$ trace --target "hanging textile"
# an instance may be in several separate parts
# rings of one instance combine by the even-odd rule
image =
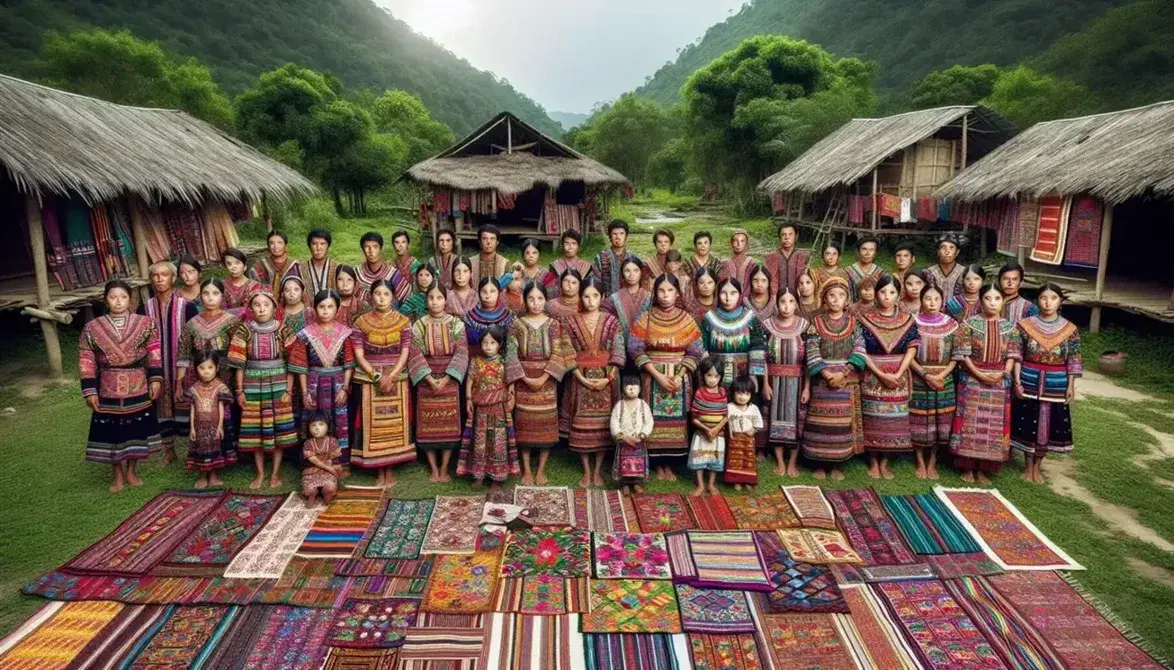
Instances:
[[[882,194],[877,194],[877,204],[879,215],[889,217],[895,220],[899,220],[901,215],[901,208],[902,200],[898,196],[880,193]]]
[[[943,199],[938,203],[938,210],[937,217],[938,221],[953,221],[952,217],[952,207],[950,201]]]
[[[229,203],[227,206],[232,222],[240,222],[252,220],[252,213],[251,204],[246,200]]]
[[[932,197],[922,197],[917,199],[917,219],[922,222],[927,222],[931,223],[938,221],[938,212],[939,208],[937,199]]]
[[[772,210],[775,215],[778,215],[784,213],[786,209],[786,193],[782,191],[776,191],[772,193]]]
[[[1049,196],[1040,199],[1040,214],[1037,239],[1030,255],[1031,260],[1050,265],[1059,265],[1062,261],[1067,229],[1069,212],[1071,208],[1071,198],[1065,198],[1058,196]]]
[[[1017,215],[1017,243],[1019,247],[1031,249],[1035,246],[1040,214],[1040,203],[1038,199],[1030,196],[1023,196],[1020,200]]]
[[[864,218],[865,206],[868,199],[866,196],[850,195],[848,198],[848,223],[859,225],[864,223]]]
[[[459,191],[459,194],[457,198],[458,202],[458,207],[461,212],[469,211],[472,205],[472,194],[468,191]]]
[[[148,257],[151,263],[167,260],[173,256],[173,249],[164,222],[162,214],[158,208],[150,207],[140,200],[136,199],[132,204],[143,225],[144,233],[146,239]],[[176,252],[173,257],[179,258],[182,254]]]
[[[131,276],[134,270],[135,256],[129,216],[121,201],[108,205],[109,217],[113,232],[116,250],[124,271],[124,276]]]
[[[900,217],[899,221],[902,223],[910,223],[915,221],[912,208],[912,199],[908,197],[904,197],[900,199]]]
[[[1067,266],[1096,269],[1099,263],[1099,249],[1104,212],[1102,204],[1097,198],[1086,196],[1075,199],[1072,203],[1064,255],[1064,264]]]
[[[42,209],[42,223],[47,240],[46,253],[48,264],[62,290],[71,290],[79,285],[79,279],[69,259],[69,253],[65,245],[63,236],[58,224],[57,211],[52,198],[47,198]]]
[[[73,266],[79,281],[79,286],[91,286],[102,282],[102,271],[98,261],[89,208],[83,201],[64,201],[66,235],[68,240],[70,261]]]
[[[438,189],[434,191],[433,198],[433,210],[439,213],[447,213],[451,207],[451,197],[450,192],[446,189]]]
[[[1002,202],[996,241],[996,250],[1000,253],[1013,256],[1016,254],[1016,244],[1018,237],[1018,207],[1015,201]]]
[[[517,193],[504,193],[499,191],[495,191],[497,199],[497,208],[500,210],[511,210],[515,208],[516,205]]]

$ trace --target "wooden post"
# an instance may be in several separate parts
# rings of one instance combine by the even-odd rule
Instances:
[[[266,190],[261,190],[261,201],[263,217],[266,225],[267,232],[272,232],[273,230],[272,212],[268,204]]]
[[[507,121],[507,154],[512,154],[513,149],[512,140],[512,124],[507,116],[506,123]]]
[[[42,310],[50,310],[50,300],[47,264],[41,207],[37,198],[30,194],[26,200],[26,215],[35,276],[37,307]],[[39,319],[46,346],[48,360],[51,377],[57,378],[63,375],[62,353],[57,331],[56,323],[50,320]]]
[[[961,169],[965,169],[968,162],[968,124],[969,112],[962,118],[961,159]]]
[[[1107,271],[1107,267],[1111,238],[1114,210],[1114,204],[1106,203],[1103,218],[1094,296],[1095,304],[1091,309],[1090,318],[1090,331],[1095,334],[1100,332],[1102,309],[1100,304],[1102,300]]]
[[[150,262],[147,250],[148,246],[146,232],[146,227],[140,206],[146,206],[137,196],[127,194],[127,204],[131,219],[132,236],[136,254],[139,276],[144,279],[149,279]]]
[[[879,209],[878,192],[877,194],[878,184],[878,174],[879,166],[874,169],[872,176],[872,206],[871,227],[874,233],[878,230]]]

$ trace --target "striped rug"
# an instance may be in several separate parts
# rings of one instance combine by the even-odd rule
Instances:
[[[306,558],[350,558],[356,547],[373,521],[380,507],[383,489],[374,487],[348,487],[339,491],[335,498],[319,515],[297,551],[297,555]]]

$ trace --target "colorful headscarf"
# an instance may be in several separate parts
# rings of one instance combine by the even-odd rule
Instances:
[[[849,287],[849,283],[846,278],[839,276],[830,276],[820,288],[820,303],[826,302],[827,294],[830,289],[838,287],[843,289],[849,296],[851,293]]]

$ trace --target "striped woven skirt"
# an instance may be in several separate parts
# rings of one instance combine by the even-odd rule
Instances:
[[[602,390],[589,389],[572,378],[569,387],[569,391],[564,402],[570,419],[569,432],[569,448],[576,453],[592,453],[602,451],[611,446],[610,419],[614,398],[615,382],[610,383]],[[580,371],[587,379],[605,379],[607,375],[606,368],[602,366],[585,366],[580,359]]]
[[[911,391],[910,375],[908,371],[901,378],[897,388],[887,388],[872,372],[865,372],[861,385],[864,450],[889,453],[910,451],[914,448],[910,437],[909,406]],[[887,374],[896,373],[904,354],[896,355],[870,355],[875,365]]]
[[[92,414],[85,456],[87,461],[102,463],[115,463],[147,459],[150,455],[162,449],[162,440],[156,419],[154,406],[148,403],[142,410],[129,413],[109,413],[104,410]]]
[[[735,434],[730,436],[726,446],[725,460],[725,468],[723,476],[723,482],[733,484],[745,484],[756,485],[758,480],[756,446],[754,436],[745,434]]]
[[[957,391],[957,408],[951,434],[951,451],[955,456],[955,464],[963,470],[977,469],[973,461],[983,461],[1000,464],[1009,459],[1010,441],[1010,421],[1011,395],[1007,380],[995,387],[986,386],[964,371],[960,375]],[[989,364],[976,362],[975,366],[984,372],[1000,372],[1005,369],[1002,363]]]
[[[772,391],[772,400],[765,406],[768,426],[768,441],[771,446],[797,446],[801,434],[804,410],[799,404],[803,380],[803,366],[772,364],[769,368]]]
[[[686,456],[689,452],[688,431],[688,399],[692,397],[692,390],[688,375],[683,379],[680,389],[675,393],[662,389],[649,374],[642,374],[642,396],[650,407],[653,418],[653,432],[645,441],[651,459],[677,458]],[[672,378],[681,371],[680,363],[660,360],[654,354],[650,353],[653,365],[660,372]]]
[[[335,405],[334,399],[338,392],[344,388],[346,368],[340,367],[312,367],[307,374],[307,389],[314,401],[314,407],[307,406],[303,407],[303,424],[308,426],[311,414],[316,411],[321,411],[331,417],[330,434],[338,440],[342,456],[339,463],[346,465],[350,463],[351,453],[348,422],[348,403]]]
[[[520,448],[530,448],[547,449],[552,447],[558,442],[559,436],[558,425],[557,382],[552,377],[537,391],[522,381],[514,385],[516,402],[514,413],[515,428],[517,443]],[[527,378],[533,379],[543,376],[549,361],[543,360],[523,360],[519,361]]]
[[[1011,446],[1017,450],[1042,457],[1049,453],[1067,453],[1073,450],[1072,426],[1070,406],[1065,402],[1068,380],[1067,368],[1063,365],[1048,365],[1029,362],[1023,362],[1021,372],[1024,394],[1033,397],[1011,398]]]
[[[287,370],[283,359],[265,361],[248,361],[244,373],[243,389],[246,402],[241,410],[239,441],[239,452],[273,451],[295,446],[299,440],[291,402],[282,403],[281,398],[289,390],[286,383]]]
[[[803,432],[802,451],[804,457],[812,460],[833,463],[842,462],[863,451],[861,405],[859,376],[854,368],[848,367],[847,383],[843,388],[832,389],[820,374],[812,378],[811,396]],[[828,366],[834,372],[839,372],[836,366]]]
[[[461,422],[462,405],[460,398],[462,384],[450,378],[445,387],[438,391],[433,389],[426,381],[421,381],[417,386],[415,431],[418,448],[422,451],[435,451],[459,448],[461,440]]]
[[[355,384],[359,389],[359,416],[355,421],[357,432],[352,449],[351,462],[358,467],[367,469],[388,467],[416,460],[415,446],[411,438],[409,419],[411,415],[411,388],[408,373],[404,371],[393,381],[390,393],[384,394],[378,384],[368,383]],[[375,369],[388,375],[392,366]]]
[[[912,393],[909,405],[909,427],[913,446],[919,448],[932,447],[949,443],[956,407],[955,376],[951,374],[944,379],[944,389],[939,391],[932,388],[919,376],[914,375],[912,382]],[[947,366],[942,365],[927,365],[922,366],[925,371],[936,373]]]

